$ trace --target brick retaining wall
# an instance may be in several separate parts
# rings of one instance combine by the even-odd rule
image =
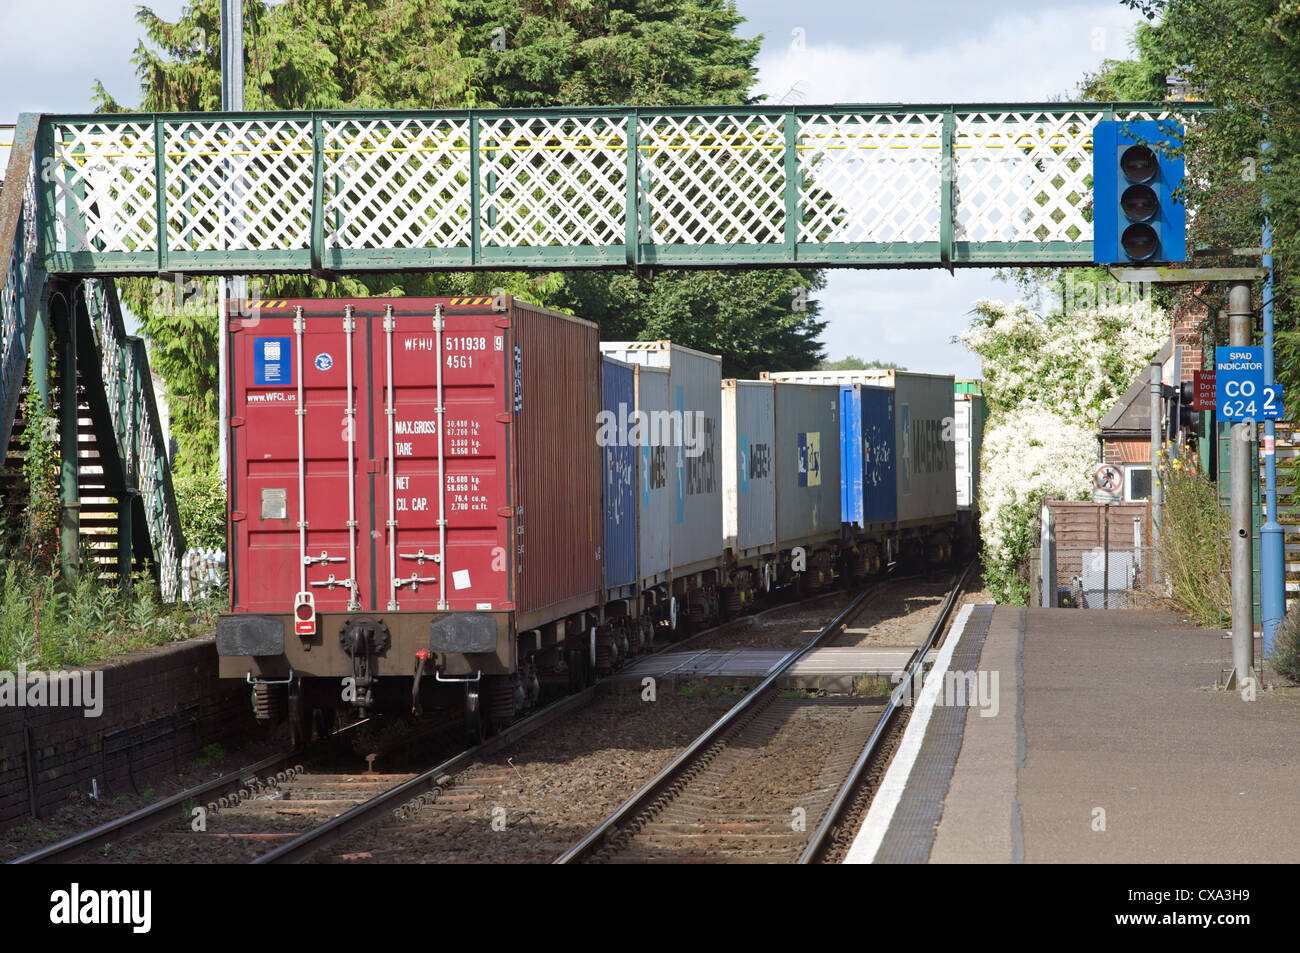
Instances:
[[[30,745],[37,810],[42,817],[62,805],[73,792],[89,793],[94,778],[103,794],[137,793],[164,774],[185,768],[206,746],[248,732],[253,726],[249,686],[232,680],[218,680],[214,639],[209,636],[161,647],[140,650],[85,669],[104,672],[101,716],[86,718],[82,707],[0,707],[0,829],[32,813],[26,750]]]

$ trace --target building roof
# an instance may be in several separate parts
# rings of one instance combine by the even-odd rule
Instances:
[[[1144,369],[1134,380],[1124,394],[1101,419],[1099,427],[1102,436],[1119,433],[1140,433],[1149,434],[1151,425],[1149,391],[1150,380],[1148,370]],[[1164,365],[1172,355],[1172,341],[1167,341],[1160,351],[1151,361]]]

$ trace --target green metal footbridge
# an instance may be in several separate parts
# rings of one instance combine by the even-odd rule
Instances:
[[[48,409],[58,407],[63,454],[64,536],[115,530],[117,571],[148,563],[173,597],[184,548],[144,345],[124,333],[114,277],[308,272],[319,276],[400,271],[706,267],[712,268],[845,267],[940,268],[1091,265],[1091,136],[1097,121],[1171,118],[1198,108],[1190,104],[1049,103],[899,106],[606,108],[602,109],[24,115],[17,125],[0,200],[0,259],[8,263],[0,303],[0,448],[9,448],[0,484],[11,505],[21,497],[19,432],[31,424],[19,413],[32,354],[41,356],[31,378]],[[44,357],[57,354],[58,399],[50,396]],[[104,509],[87,517],[89,500]]]

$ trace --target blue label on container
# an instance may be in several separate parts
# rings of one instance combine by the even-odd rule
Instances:
[[[269,338],[256,338],[254,342],[254,386],[279,386],[292,385],[292,339],[288,337],[273,337]]]
[[[803,487],[813,487],[821,485],[820,456],[820,432],[806,432],[797,434],[798,458],[798,486]]]
[[[314,366],[321,371],[329,371],[333,366],[333,358],[329,353],[325,352],[317,355],[314,361]]]

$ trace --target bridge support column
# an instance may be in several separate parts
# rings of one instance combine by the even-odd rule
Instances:
[[[130,585],[133,569],[134,538],[133,529],[133,508],[139,492],[130,485],[118,500],[118,533],[117,537],[118,553],[118,572],[121,585],[125,588]]]
[[[32,333],[31,348],[29,356],[30,370],[34,386],[40,402],[42,413],[48,416],[50,407],[50,391],[49,368],[50,344],[48,305],[44,304],[37,307]]]
[[[60,495],[62,509],[60,521],[60,572],[66,583],[75,581],[79,571],[79,421],[77,389],[77,362],[75,304],[68,298],[79,290],[76,283],[63,286],[66,293],[51,297],[51,309],[60,351],[61,462]]]

